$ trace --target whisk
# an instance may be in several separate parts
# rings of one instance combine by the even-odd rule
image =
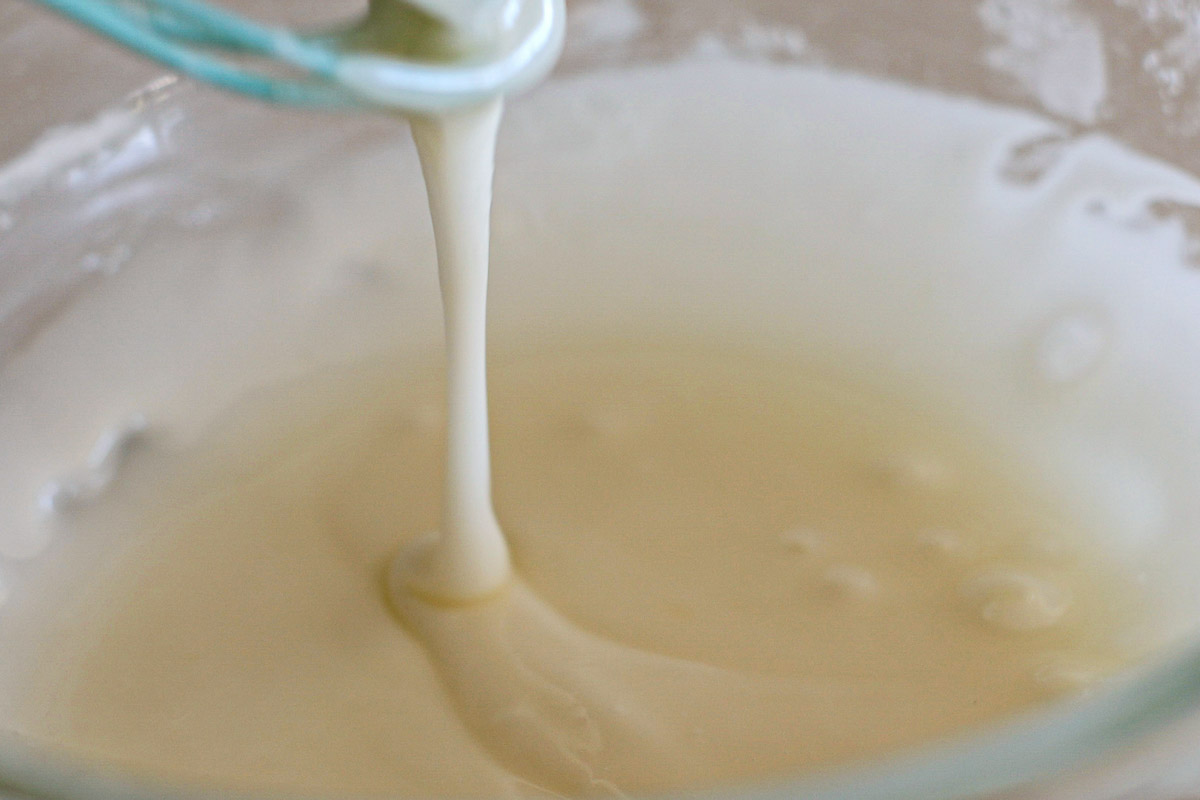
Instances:
[[[366,17],[333,29],[305,32],[259,23],[237,13],[194,0],[34,0],[174,70],[216,86],[272,102],[327,109],[389,108],[414,113],[435,113],[476,104],[497,95],[516,92],[541,78],[553,65],[562,48],[565,13],[562,0],[371,0]]]

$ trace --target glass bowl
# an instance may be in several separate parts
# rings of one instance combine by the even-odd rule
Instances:
[[[0,95],[10,109],[0,128],[0,409],[5,403],[5,376],[19,368],[23,351],[146,251],[202,253],[189,267],[214,269],[236,237],[240,261],[253,261],[254,248],[285,248],[310,221],[299,218],[293,197],[313,171],[334,169],[345,149],[402,148],[395,120],[363,116],[335,116],[269,108],[185,82],[91,37],[37,8],[11,3],[0,11]],[[919,3],[878,0],[578,0],[570,4],[571,30],[558,76],[706,56],[855,71],[1025,109],[1056,122],[1060,133],[1026,143],[1008,163],[1013,181],[1036,182],[1068,145],[1102,133],[1196,175],[1200,169],[1200,6],[1180,0],[931,0]],[[1200,430],[1200,316],[1194,284],[1200,280],[1200,208],[1176,198],[1141,197],[1142,224],[1161,229],[1180,255],[1170,270],[1129,264],[1144,292],[1123,298],[1123,284],[1080,275],[1075,290],[1110,304],[1134,341],[1121,362],[1121,385],[1157,387],[1139,399],[1149,420],[1104,431],[1108,445],[1135,451],[1151,465],[1169,465],[1175,493],[1164,498],[1173,524],[1157,547],[1162,590],[1181,597],[1165,657],[1087,698],[1057,705],[915,752],[776,783],[710,793],[721,797],[883,800],[995,797],[1170,800],[1200,793],[1200,647],[1189,644],[1200,607],[1192,576],[1200,560],[1200,511],[1187,488],[1200,484],[1200,448],[1193,448],[1191,427]],[[104,764],[81,764],[40,749],[11,732],[0,732],[0,796],[85,799],[226,796],[230,793],[144,783]],[[11,436],[82,437],[119,411],[123,374],[113,359],[110,372],[61,390],[95,395],[91,419],[57,420],[52,397],[38,415],[0,414],[0,442]],[[326,23],[357,4],[307,1],[238,3],[248,13],[298,24]],[[345,330],[301,356],[281,351],[281,373],[351,356],[368,337]],[[0,530],[0,593],[6,568],[34,556],[43,543]],[[41,465],[31,464],[28,478],[0,486],[0,507],[22,507]],[[436,336],[435,303],[403,320],[406,336]],[[499,286],[495,317],[502,326],[522,317],[515,290]],[[145,365],[155,343],[129,340],[125,362]],[[187,374],[191,365],[172,365],[156,390]],[[501,144],[500,171],[524,168]],[[427,300],[432,275],[414,279]]]

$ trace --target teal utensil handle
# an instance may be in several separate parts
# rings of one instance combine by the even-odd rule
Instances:
[[[112,0],[36,0],[42,4],[170,68],[219,87],[272,102],[320,108],[353,108],[368,104],[332,80],[338,55],[315,43],[308,42],[291,32],[262,25],[233,14],[187,0],[157,0],[147,3]],[[248,55],[259,55],[290,66],[301,74],[292,78],[253,71],[227,57],[217,56],[213,49]]]
[[[219,87],[270,102],[334,110],[388,108],[428,113],[481,102],[493,96],[523,88],[549,71],[562,48],[563,0],[529,0],[528,16],[531,21],[511,47],[480,60],[463,59],[460,63],[424,63],[382,54],[339,49],[339,34],[309,35],[260,23],[196,0],[34,0],[178,72]],[[252,66],[246,62],[254,57],[261,62]],[[264,59],[275,71],[263,68]]]

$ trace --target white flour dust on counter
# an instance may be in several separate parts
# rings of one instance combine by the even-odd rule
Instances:
[[[86,502],[39,524],[52,542],[41,557],[22,563],[0,629],[24,653],[0,672],[0,713],[8,726],[47,746],[160,778],[311,792],[455,797],[641,794],[785,775],[919,745],[1097,687],[1147,652],[1138,544],[1154,535],[1170,495],[1135,464],[1102,474],[1132,476],[1097,500],[1054,459],[1077,443],[1059,422],[1064,404],[1081,424],[1099,418],[1112,371],[1140,347],[1121,310],[1077,289],[1086,273],[1100,282],[1136,257],[1175,263],[1178,230],[1114,225],[1088,211],[1101,199],[1198,194],[1187,179],[1099,140],[1068,147],[1038,181],[1005,182],[1008,156],[1055,128],[1028,116],[848,76],[716,61],[560,80],[517,102],[500,130],[492,240],[490,423],[481,397],[443,412],[448,383],[436,352],[442,333],[418,166],[409,150],[351,151],[288,182],[305,220],[276,251],[230,246],[205,255],[234,260],[203,271],[178,252],[143,252],[28,347],[11,370],[0,426],[16,432],[16,413],[43,405],[74,424],[12,439],[0,476],[29,495],[66,473],[112,420],[80,409],[135,406],[154,422],[154,438],[131,450]],[[505,532],[478,570],[437,553],[456,530]],[[448,378],[482,391],[483,330],[449,320],[449,349],[479,369]],[[483,258],[488,230],[437,232],[445,291],[448,259]],[[467,421],[475,438],[457,442],[446,423]],[[77,332],[98,331],[84,366]],[[493,469],[475,448],[490,437]],[[426,132],[425,173],[437,169]]]

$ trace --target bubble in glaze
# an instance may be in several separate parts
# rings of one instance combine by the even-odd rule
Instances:
[[[119,271],[132,256],[132,248],[128,245],[123,244],[115,246],[106,252],[89,252],[82,257],[79,263],[79,268],[86,273],[101,273],[105,275],[112,275]]]
[[[1049,657],[1035,669],[1033,677],[1037,686],[1052,696],[1067,694],[1080,694],[1088,691],[1104,678],[1104,671],[1099,665],[1079,656],[1059,654]]]
[[[615,440],[624,439],[635,435],[649,425],[649,420],[637,409],[623,405],[603,405],[576,411],[565,417],[561,425],[562,432],[572,438],[591,440]]]
[[[145,435],[149,423],[142,414],[133,414],[118,424],[104,431],[96,441],[83,467],[75,472],[47,482],[38,494],[37,503],[39,509],[46,515],[72,512],[80,507],[96,500],[106,491],[116,477],[134,445]]]
[[[1038,380],[1045,385],[1060,387],[1079,383],[1095,372],[1111,349],[1112,345],[1110,328],[1106,320],[1100,313],[1093,311],[1076,311],[1059,315],[1042,331],[1035,342],[1033,355],[1034,367]]]
[[[219,208],[215,203],[207,202],[201,202],[178,214],[175,219],[182,227],[199,229],[207,227],[217,220],[221,214]]]
[[[954,478],[954,471],[943,459],[932,453],[919,451],[896,454],[886,459],[878,466],[879,472],[885,485],[894,490],[904,492],[920,492],[931,493],[944,491],[952,485]]]
[[[967,581],[962,588],[962,596],[976,608],[984,621],[998,628],[1010,631],[1027,632],[1050,628],[1060,621],[1070,606],[1070,598],[1067,592],[1054,582],[1020,569],[994,569],[982,573]]]
[[[822,577],[822,586],[826,593],[836,599],[861,602],[874,600],[880,592],[880,586],[877,578],[867,569],[853,565],[841,564],[830,567]]]
[[[825,547],[825,537],[823,533],[814,529],[805,527],[796,527],[783,531],[779,536],[780,541],[788,550],[807,555],[819,552]]]
[[[917,544],[923,552],[941,558],[950,558],[963,557],[969,553],[970,548],[959,532],[948,528],[924,528],[916,533]]]
[[[590,411],[584,416],[584,424],[597,435],[607,437],[617,437],[630,435],[647,426],[649,421],[635,409],[625,406],[604,406]]]

